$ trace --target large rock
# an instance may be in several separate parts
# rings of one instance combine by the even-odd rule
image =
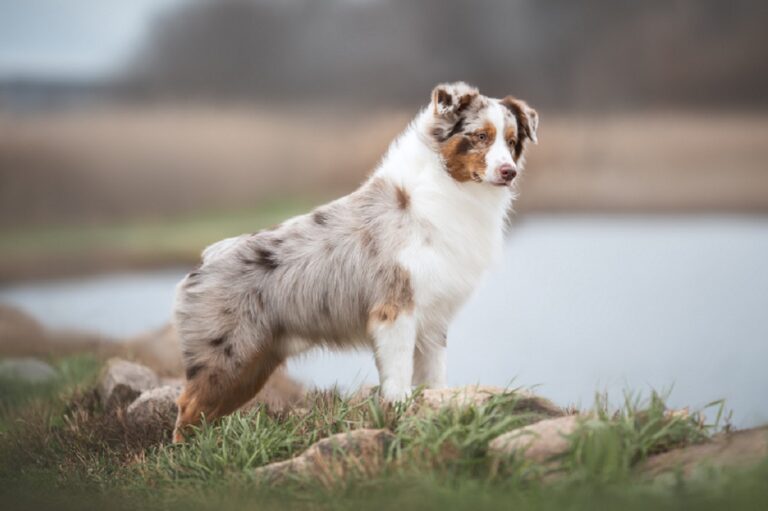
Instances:
[[[2,353],[6,355],[14,355],[26,344],[37,340],[46,336],[46,332],[42,325],[29,315],[19,309],[4,304],[0,304],[0,341],[2,341],[3,350]]]
[[[436,389],[424,389],[416,399],[414,405],[418,410],[438,410],[445,407],[463,407],[484,405],[496,396],[504,394],[514,394],[516,399],[514,408],[516,411],[537,413],[545,416],[556,417],[564,415],[563,411],[551,401],[524,389],[512,390],[502,387],[478,385],[471,385],[463,387]]]
[[[176,402],[182,390],[180,385],[166,385],[142,392],[140,396],[132,402],[126,411],[129,424],[137,429],[146,430],[158,430],[170,432],[173,428],[178,410]]]
[[[164,376],[179,375],[183,374],[180,343],[174,328],[169,324],[163,327],[126,340],[112,339],[92,333],[68,330],[50,330],[45,328],[33,317],[21,310],[4,304],[0,304],[0,356],[20,357],[25,356],[61,356],[79,353],[89,353],[104,359],[111,357],[120,357],[138,361]]]
[[[690,477],[695,474],[697,470],[709,467],[720,468],[744,468],[752,466],[768,458],[768,425],[764,427],[730,433],[716,436],[711,442],[684,447],[653,456],[646,460],[639,468],[640,472],[650,477],[654,477],[666,472],[679,471],[686,477]]]
[[[306,396],[306,388],[300,383],[288,375],[287,371],[283,365],[274,372],[256,396],[242,407],[242,411],[250,411],[255,407],[261,405],[265,405],[272,411],[280,412],[289,410],[302,405]]]
[[[556,456],[565,453],[570,445],[566,436],[574,432],[579,425],[580,415],[571,415],[541,421],[503,434],[491,441],[488,448],[489,455],[496,458],[506,458],[512,456],[521,456],[526,459],[534,462],[545,463],[551,460]]]
[[[182,375],[184,371],[181,354],[181,345],[179,337],[173,325],[169,323],[162,327],[142,334],[126,340],[120,343],[124,356],[133,360],[137,360],[151,368],[160,375],[168,377]]]
[[[53,379],[57,376],[56,370],[48,364],[40,360],[33,358],[13,358],[0,361],[0,378],[16,380],[31,383],[42,383],[47,382]]]
[[[172,430],[178,410],[176,402],[184,387],[186,381],[181,378],[164,377],[159,379],[159,386],[142,392],[127,408],[127,418],[132,425],[137,428],[158,428]],[[267,405],[271,411],[284,411],[300,401],[305,395],[304,388],[286,375],[284,369],[280,369],[270,379],[267,385],[250,401],[242,407],[242,411],[249,411],[257,405]]]
[[[351,405],[352,404],[357,405],[373,397],[377,397],[377,392],[378,386],[369,384],[364,384],[350,392],[343,394],[343,397],[347,399]]]
[[[163,378],[163,382],[175,380],[178,376],[183,374],[183,365],[181,355],[181,344],[177,333],[172,324],[168,324],[161,328],[141,335],[120,343],[122,352],[129,358],[137,360],[151,368]],[[306,390],[302,385],[288,375],[284,367],[280,367],[272,375],[259,393],[248,403],[241,408],[247,411],[257,405],[266,404],[272,411],[281,411],[299,404],[306,395]]]
[[[330,486],[351,476],[364,477],[374,476],[382,470],[385,464],[388,449],[395,436],[392,433],[384,429],[361,429],[339,434],[318,441],[300,455],[289,460],[275,463],[258,468],[254,474],[257,480],[267,483],[273,483],[289,480],[301,480],[312,479]]]
[[[102,336],[75,331],[57,330],[52,331],[45,328],[37,321],[22,310],[0,303],[0,356],[15,357],[47,357],[68,355],[78,353],[93,353],[102,356],[115,355],[117,344],[111,342]]]
[[[145,391],[159,386],[160,382],[158,376],[150,369],[144,366],[121,359],[114,358],[107,361],[101,377],[98,389],[103,404],[107,407],[121,406],[129,404]]]

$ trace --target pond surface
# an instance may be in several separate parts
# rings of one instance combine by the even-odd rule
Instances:
[[[768,421],[768,218],[736,216],[535,216],[516,221],[508,240],[503,264],[492,270],[449,330],[449,384],[539,385],[538,391],[561,404],[591,405],[596,391],[605,391],[619,404],[624,390],[672,389],[670,404],[697,407],[724,397],[739,427]],[[51,327],[72,327],[98,331],[115,336],[127,336],[162,325],[169,318],[174,287],[187,269],[131,273],[0,288],[0,301],[20,306]],[[370,353],[333,354],[316,352],[290,362],[290,373],[304,382],[322,387],[337,384],[343,387],[376,381],[376,371]]]

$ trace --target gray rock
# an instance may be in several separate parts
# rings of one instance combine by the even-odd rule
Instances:
[[[501,435],[490,442],[488,450],[489,455],[496,458],[506,458],[512,456],[521,456],[531,461],[542,463],[548,462],[554,457],[565,452],[569,446],[566,436],[574,432],[578,426],[581,417],[577,415],[570,415],[541,421],[509,432]]]
[[[371,477],[379,473],[384,467],[388,449],[395,436],[390,431],[383,429],[360,429],[345,433],[337,434],[319,441],[312,445],[302,454],[289,460],[270,464],[255,470],[254,475],[257,480],[264,483],[275,483],[291,479],[313,479],[327,486],[333,485],[351,476],[364,477]]]
[[[355,403],[364,401],[375,395],[378,388],[378,386],[370,384],[364,384],[359,387],[353,391],[346,393],[345,396],[346,398]]]
[[[512,391],[507,388],[493,386],[475,385],[470,385],[464,387],[436,389],[424,389],[414,403],[417,410],[438,410],[445,407],[463,407],[484,405],[495,396],[514,392],[518,399],[515,403],[515,410],[537,413],[545,416],[556,417],[564,415],[563,411],[549,400],[523,389]]]
[[[272,411],[276,412],[287,411],[303,404],[306,394],[306,388],[288,375],[284,366],[281,366],[271,375],[267,382],[257,395],[242,407],[241,410],[246,411],[250,411],[257,407],[264,405]]]
[[[102,373],[98,390],[103,404],[107,407],[122,406],[131,403],[143,392],[159,386],[159,379],[155,373],[147,367],[118,358],[108,360]]]
[[[748,468],[768,459],[768,425],[763,427],[718,435],[709,442],[676,449],[650,457],[639,466],[639,472],[650,477],[655,477],[667,472],[680,472],[684,477],[689,478],[695,475],[700,469],[713,468]]]
[[[167,324],[161,328],[147,332],[126,340],[122,344],[125,355],[133,360],[137,360],[156,371],[161,376],[175,376],[184,374],[184,366],[182,362],[180,340],[172,324]]]
[[[139,429],[157,429],[169,431],[173,429],[178,409],[176,401],[181,392],[181,385],[166,385],[142,392],[140,396],[132,402],[126,411],[129,424]]]
[[[29,344],[37,345],[41,339],[46,338],[46,332],[42,325],[27,313],[17,308],[4,304],[0,304],[0,341],[4,344],[3,349],[3,353],[7,355],[16,356],[23,354],[30,354],[26,349]]]
[[[174,377],[160,377],[160,386],[167,386],[176,387],[183,390],[186,381],[184,378]]]
[[[29,383],[42,383],[47,382],[53,379],[57,376],[56,370],[48,364],[40,360],[33,358],[13,358],[0,361],[0,378],[17,380]]]

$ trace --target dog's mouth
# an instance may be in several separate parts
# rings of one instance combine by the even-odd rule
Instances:
[[[494,186],[501,187],[509,187],[513,182],[518,175],[518,171],[512,171],[508,172],[502,173],[497,173],[488,182]]]
[[[497,187],[506,187],[511,186],[515,178],[511,178],[507,180],[498,180],[490,181],[490,185]]]

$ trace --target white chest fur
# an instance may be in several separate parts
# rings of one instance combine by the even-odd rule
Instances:
[[[426,187],[412,190],[413,227],[408,240],[398,259],[411,275],[417,309],[427,310],[448,320],[468,297],[485,271],[499,258],[502,246],[504,221],[509,190],[489,190],[495,193],[485,194],[480,185],[472,183],[459,186],[477,187],[476,193],[485,195],[479,203],[477,197],[458,197],[448,201],[444,190],[437,192]],[[457,187],[453,182],[450,186]]]
[[[446,324],[470,294],[485,271],[500,257],[506,216],[512,199],[511,189],[504,187],[494,187],[485,183],[457,182],[445,170],[440,157],[424,143],[420,136],[419,118],[414,126],[395,142],[376,173],[392,181],[406,190],[410,197],[410,216],[408,237],[397,259],[410,273],[417,313]]]
[[[492,187],[481,183],[457,183],[445,172],[439,159],[430,154],[408,152],[407,140],[399,148],[402,154],[391,154],[379,170],[379,174],[394,181],[409,193],[411,206],[408,238],[397,259],[410,272],[417,314],[425,314],[442,323],[447,323],[470,294],[485,271],[501,254],[505,220],[512,198],[512,192],[507,188]],[[407,161],[396,156],[405,156],[409,153]]]

